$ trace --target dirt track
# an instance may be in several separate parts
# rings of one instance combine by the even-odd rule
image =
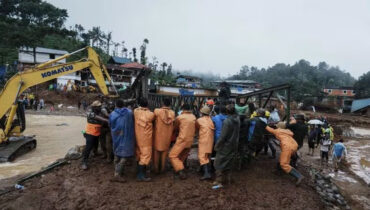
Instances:
[[[108,165],[97,157],[91,164],[91,168],[87,171],[81,171],[78,167],[80,161],[74,161],[69,165],[67,165],[41,177],[36,178],[25,184],[25,191],[12,192],[0,198],[0,209],[23,209],[27,207],[31,209],[325,209],[319,197],[309,185],[309,177],[298,189],[294,184],[292,179],[287,175],[274,173],[276,163],[272,160],[262,159],[252,165],[248,170],[234,173],[235,182],[232,186],[219,190],[211,190],[212,182],[201,182],[196,172],[191,173],[189,178],[184,181],[174,179],[171,172],[157,176],[153,176],[153,182],[147,183],[139,183],[135,181],[134,167],[129,167],[126,174],[128,183],[119,183],[110,181],[113,174],[113,165]]]

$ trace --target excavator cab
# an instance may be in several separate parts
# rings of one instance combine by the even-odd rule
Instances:
[[[22,133],[26,128],[25,109],[22,102],[18,101],[15,118],[12,123],[11,128],[12,133],[13,131],[13,136],[9,138],[9,140],[1,144],[0,145],[0,162],[6,162],[13,161],[17,157],[35,148],[37,144],[36,139],[32,136],[17,136],[17,133]],[[0,128],[4,130],[5,129],[7,116],[3,116],[0,120]]]

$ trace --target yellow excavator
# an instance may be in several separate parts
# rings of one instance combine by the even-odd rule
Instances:
[[[29,136],[21,136],[26,127],[24,106],[20,104],[19,99],[20,94],[31,87],[54,79],[61,76],[85,69],[89,69],[96,81],[100,90],[104,95],[114,97],[118,95],[112,80],[106,68],[97,53],[90,47],[86,47],[41,64],[31,69],[21,72],[19,72],[8,80],[0,94],[0,162],[5,162],[14,160],[16,157],[35,148],[36,146],[36,138]],[[84,50],[87,50],[88,57],[80,60],[61,64],[55,64],[59,61]],[[104,79],[108,80],[115,93],[116,94],[109,94],[108,88]]]

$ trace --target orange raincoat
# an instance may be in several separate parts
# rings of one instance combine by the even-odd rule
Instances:
[[[148,165],[150,162],[152,153],[153,133],[153,126],[154,114],[147,108],[140,107],[134,110],[135,126],[135,133],[137,146],[136,149],[136,154],[140,165]]]
[[[169,147],[171,143],[174,126],[175,114],[169,107],[162,107],[162,108],[154,110],[155,118],[155,124],[154,145],[153,164],[155,173],[160,171],[164,173],[166,160],[168,153]]]
[[[155,129],[154,142],[154,146],[155,150],[160,151],[167,151],[169,148],[173,131],[173,123],[175,119],[175,113],[168,107],[162,107],[162,108],[154,110],[155,120]]]
[[[174,125],[176,130],[179,129],[179,134],[174,145],[171,150],[169,154],[169,158],[174,169],[177,172],[184,169],[183,161],[186,159],[190,151],[190,149],[193,143],[195,132],[195,126],[196,118],[192,113],[191,111],[183,111],[181,115],[178,116],[175,120],[175,125]]]
[[[214,133],[215,127],[212,120],[210,116],[204,116],[196,120],[196,127],[199,131],[198,150],[198,156],[200,164],[201,165],[208,164],[209,162],[209,155],[212,153],[214,141]]]
[[[266,130],[269,132],[275,135],[275,136],[280,142],[281,152],[279,161],[280,163],[281,168],[287,173],[291,172],[292,167],[290,165],[290,160],[292,155],[296,152],[298,148],[298,144],[296,142],[293,138],[293,132],[288,129],[274,129],[268,126],[267,125]]]

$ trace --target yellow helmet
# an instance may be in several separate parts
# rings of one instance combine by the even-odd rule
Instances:
[[[265,116],[268,117],[270,117],[270,112],[266,110],[265,112]]]

